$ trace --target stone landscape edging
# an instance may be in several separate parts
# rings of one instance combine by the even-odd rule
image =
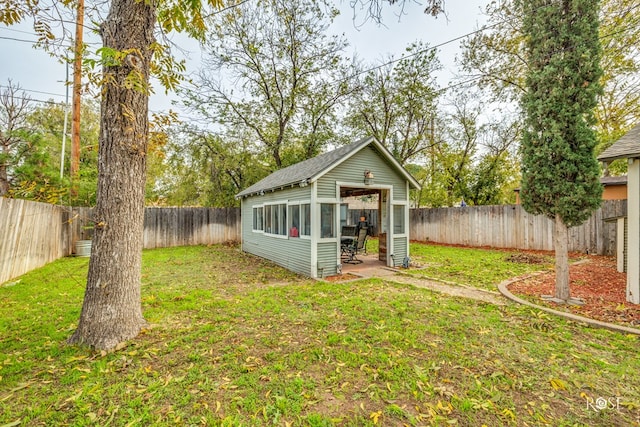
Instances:
[[[513,295],[508,289],[508,285],[525,279],[531,276],[527,276],[519,278],[506,280],[498,284],[498,289],[503,296],[510,300],[522,305],[528,306],[569,320],[586,324],[593,327],[607,329],[613,331],[636,335],[640,337],[640,329],[637,329],[609,323],[561,311],[538,305]]]

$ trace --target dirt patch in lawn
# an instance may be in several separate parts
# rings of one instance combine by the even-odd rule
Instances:
[[[615,258],[590,255],[586,261],[570,266],[570,288],[572,296],[585,300],[585,306],[564,306],[543,301],[539,296],[544,295],[553,295],[555,288],[555,271],[546,272],[509,285],[510,291],[537,304],[570,312],[597,320],[628,326],[640,327],[640,305],[633,304],[626,301],[626,274],[617,272]]]
[[[362,279],[362,276],[354,275],[356,274],[346,273],[342,273],[344,274],[339,274],[325,277],[324,280],[326,281],[335,283],[336,282],[342,282],[359,279]]]
[[[537,253],[529,252],[531,253],[524,252],[520,252],[507,256],[506,260],[510,262],[529,264],[544,264],[549,263],[549,256],[545,254]]]

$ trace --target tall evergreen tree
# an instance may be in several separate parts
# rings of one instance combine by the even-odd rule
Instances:
[[[598,34],[599,0],[522,0],[519,5],[523,14],[523,24],[529,68],[526,80],[526,92],[522,99],[525,123],[522,145],[522,202],[526,211],[535,214],[544,214],[555,221],[556,283],[555,298],[567,302],[570,297],[568,266],[568,228],[583,223],[600,204],[602,191],[599,181],[600,171],[594,153],[596,138],[593,128],[597,95],[602,91],[599,82],[602,73],[600,62],[601,49]]]

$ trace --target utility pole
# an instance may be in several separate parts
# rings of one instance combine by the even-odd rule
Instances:
[[[71,183],[71,194],[72,198],[76,198],[78,191],[79,168],[80,158],[80,121],[81,99],[82,69],[83,41],[84,0],[78,0],[76,24],[74,58],[73,95],[73,99],[71,149],[70,175]]]
[[[69,101],[69,64],[67,59],[66,68],[65,91],[66,91],[65,100],[64,120],[62,142],[61,158],[60,167],[60,178],[62,182],[64,175],[64,164],[66,145],[67,127],[68,123]]]

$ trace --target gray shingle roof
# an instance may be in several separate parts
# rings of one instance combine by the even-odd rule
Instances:
[[[625,158],[633,158],[640,157],[640,122],[611,146],[598,156],[598,160],[603,161],[608,161]]]
[[[371,142],[374,138],[368,137],[329,152],[276,171],[255,184],[238,193],[235,197],[242,197],[267,191],[289,186],[300,183],[304,180],[310,180],[320,174],[336,162],[354,151]]]
[[[613,176],[601,177],[600,181],[604,186],[621,185],[626,185],[627,183],[627,176],[625,175],[623,176]]]

